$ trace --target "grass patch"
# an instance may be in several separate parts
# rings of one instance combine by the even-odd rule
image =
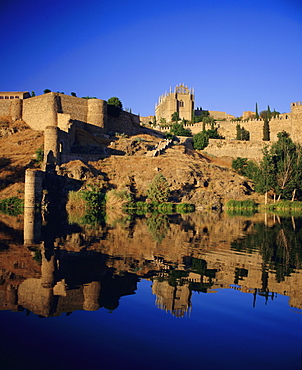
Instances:
[[[301,215],[302,213],[302,202],[296,201],[285,200],[280,202],[274,203],[270,203],[262,206],[262,210],[263,209],[267,211],[275,213],[281,216]]]
[[[236,201],[238,200],[230,200],[226,203],[225,207],[226,209],[226,213],[231,216],[235,216],[239,215],[246,216],[251,216],[255,214],[258,210],[258,206],[254,201],[250,200]]]
[[[154,202],[144,202],[140,201],[132,203],[127,209],[127,212],[139,215],[141,215],[149,213],[172,214],[178,213],[183,214],[193,212],[195,211],[195,206],[192,204],[186,203],[174,204],[176,203],[164,202],[163,203],[152,201]]]

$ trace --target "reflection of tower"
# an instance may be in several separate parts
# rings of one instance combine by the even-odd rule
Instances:
[[[40,241],[41,231],[41,213],[36,212],[35,208],[31,207],[32,208],[26,207],[28,208],[24,208],[24,245],[27,246],[32,244],[36,244]]]
[[[191,300],[191,292],[188,285],[176,286],[171,286],[168,281],[162,281],[154,280],[152,287],[152,293],[156,295],[156,306],[161,309],[167,311],[171,312],[173,316],[180,317],[184,317],[185,313],[189,312],[191,305],[190,298]]]
[[[87,311],[93,311],[97,310],[101,307],[100,306],[98,302],[101,286],[100,282],[94,281],[92,282],[84,285],[83,290],[84,300],[83,309]]]
[[[47,252],[43,247],[42,250],[42,258],[41,275],[42,273],[41,280],[41,286],[44,288],[52,288],[54,285],[54,274],[56,266],[55,254]],[[47,254],[51,254],[48,257]]]
[[[34,208],[36,205],[41,203],[42,199],[42,183],[44,176],[44,172],[37,170],[27,169],[25,173],[25,192],[24,207],[27,208]]]
[[[22,306],[37,314],[41,315],[45,317],[51,316],[54,310],[53,306],[54,302],[53,298],[54,296],[53,288],[55,280],[54,279],[54,275],[56,266],[56,262],[55,255],[51,251],[47,251],[42,247],[41,253],[42,255],[42,260],[41,273],[42,275],[40,279],[30,278],[22,282],[19,287],[18,292],[18,303]]]

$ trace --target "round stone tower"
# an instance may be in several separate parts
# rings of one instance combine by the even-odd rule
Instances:
[[[16,121],[17,120],[22,118],[22,114],[23,100],[21,99],[15,99],[11,101],[10,110],[10,114],[12,118],[12,120]]]
[[[97,99],[90,99],[88,100],[88,104],[87,123],[88,123],[103,129],[104,133],[106,131],[107,121],[107,102],[103,100]]]
[[[44,161],[47,167],[51,166],[55,167],[56,165],[60,163],[59,152],[59,128],[55,126],[48,126],[45,128],[44,135]]]

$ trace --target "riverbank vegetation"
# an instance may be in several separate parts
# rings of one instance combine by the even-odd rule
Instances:
[[[267,195],[271,196],[275,201],[286,200],[302,200],[302,150],[301,145],[294,143],[287,132],[283,131],[277,135],[278,139],[270,148],[266,147],[263,150],[263,157],[259,164],[245,158],[238,158],[233,160],[232,167],[239,174],[249,178],[255,183],[254,190],[261,194],[265,194],[265,203],[267,203]]]

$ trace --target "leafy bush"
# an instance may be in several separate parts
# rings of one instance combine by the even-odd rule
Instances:
[[[193,148],[196,150],[202,150],[206,147],[208,146],[209,140],[209,134],[206,132],[208,131],[202,131],[199,133],[194,135],[193,138]]]
[[[173,140],[174,136],[172,133],[168,132],[167,131],[164,135],[165,140],[166,139]]]
[[[108,114],[114,117],[119,117],[120,114],[123,108],[122,102],[121,102],[119,98],[115,97],[111,97],[107,102],[107,110]]]
[[[42,163],[44,158],[44,151],[42,147],[41,147],[37,149],[35,153],[36,155],[36,162],[38,163]]]
[[[232,161],[232,168],[239,174],[243,176],[247,177],[253,180],[258,172],[258,167],[256,163],[252,161],[247,159],[247,158],[238,157]]]
[[[171,134],[178,136],[187,136],[191,137],[192,135],[190,130],[184,128],[182,123],[174,123],[171,128],[170,131]]]
[[[154,178],[150,184],[147,191],[147,196],[151,201],[160,202],[160,203],[165,202],[169,199],[170,191],[168,183],[166,179],[161,172],[154,177]]]

